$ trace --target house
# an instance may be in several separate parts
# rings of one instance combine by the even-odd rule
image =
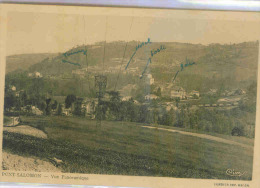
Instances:
[[[72,112],[70,108],[69,109],[63,108],[62,109],[62,115],[69,116],[73,115],[72,114]]]
[[[35,72],[35,78],[41,78],[42,76],[40,72]]]
[[[15,96],[17,97],[21,96],[24,92],[24,90],[19,90],[21,91],[16,91]]]
[[[36,71],[33,73],[28,73],[28,77],[39,78],[43,77],[41,73]]]
[[[24,112],[36,115],[43,115],[43,111],[42,111],[38,108],[36,106],[30,105],[26,105],[28,106],[21,107],[21,111]]]
[[[200,96],[200,95],[199,91],[196,91],[194,90],[190,92],[190,95],[191,97],[195,95],[198,97]]]
[[[21,120],[20,121],[20,117],[10,117],[11,121],[3,124],[5,125],[3,126],[14,126],[19,124]]]
[[[14,86],[12,86],[10,87],[12,91],[16,91],[16,87]]]
[[[122,101],[128,101],[133,97],[129,96],[126,96],[122,98]]]
[[[183,99],[187,97],[186,95],[186,91],[182,88],[181,87],[179,88],[175,88],[173,91],[172,89],[170,94],[171,98],[178,98]]]
[[[92,119],[95,119],[95,116],[96,108],[98,104],[98,100],[96,99],[90,99],[88,98],[84,100],[81,106],[82,112],[85,116],[86,117],[88,117]]]
[[[241,89],[236,89],[238,90],[234,91],[234,94],[237,95],[243,95],[247,93],[245,91]]]
[[[167,104],[166,107],[166,111],[170,111],[172,109],[176,111],[177,110],[179,109],[175,106],[175,105],[171,103],[172,104]]]
[[[43,115],[43,112],[36,107],[34,106],[32,106],[32,111],[31,109],[32,114],[37,115]]]
[[[145,78],[147,84],[150,85],[154,84],[154,79],[151,74],[147,74]]]
[[[133,100],[134,104],[139,105],[140,104],[137,100]]]
[[[84,110],[86,114],[93,114],[95,111],[97,104],[97,102],[96,101],[92,101],[88,100],[89,101],[84,101],[82,105],[83,112]]]
[[[148,94],[150,95],[146,95],[145,98],[147,100],[153,100],[158,99],[158,96],[157,96],[153,94]]]

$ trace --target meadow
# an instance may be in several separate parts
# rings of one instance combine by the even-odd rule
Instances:
[[[187,178],[218,179],[227,179],[252,180],[253,147],[243,147],[235,145],[227,144],[187,135],[171,132],[140,127],[147,124],[125,122],[103,121],[100,127],[96,127],[96,121],[78,117],[36,116],[21,116],[22,125],[28,125],[39,129],[47,133],[48,139],[43,139],[4,131],[3,136],[3,150],[15,154],[27,157],[35,157],[46,161],[54,157],[63,161],[59,167],[65,173],[111,174],[116,175],[148,176]],[[238,142],[253,145],[253,139],[241,137],[234,137],[225,135],[226,139],[234,140]],[[242,172],[247,172],[242,176],[229,176],[225,173],[227,169],[232,169]]]

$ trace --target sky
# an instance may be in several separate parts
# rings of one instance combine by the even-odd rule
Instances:
[[[21,54],[26,53],[51,53],[64,52],[78,45],[87,44],[93,44],[93,43],[106,40],[107,42],[120,40],[125,41],[137,40],[140,41],[147,41],[148,36],[154,42],[160,41],[191,43],[199,44],[222,43],[236,43],[248,41],[254,41],[259,40],[260,27],[258,22],[238,20],[229,20],[209,19],[184,19],[176,18],[140,17],[120,16],[88,15],[66,14],[22,12],[9,12],[7,26],[7,55]]]

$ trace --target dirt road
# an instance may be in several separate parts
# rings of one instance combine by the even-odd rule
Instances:
[[[253,146],[244,144],[230,140],[218,137],[205,134],[195,133],[182,131],[170,129],[163,128],[159,128],[150,126],[141,126],[145,128],[156,129],[170,132],[174,132],[186,135],[193,136],[206,139],[214,141],[221,142],[226,144],[237,145],[247,148],[249,148],[253,149]]]

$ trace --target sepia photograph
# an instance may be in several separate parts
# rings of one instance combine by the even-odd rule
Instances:
[[[17,177],[36,178],[42,173],[63,174],[61,179],[85,179],[81,176],[73,177],[67,174],[86,174],[201,179],[230,180],[240,180],[242,187],[244,181],[251,181],[253,176],[253,161],[256,121],[258,60],[259,54],[259,19],[247,21],[238,18],[239,13],[229,19],[219,19],[203,16],[205,11],[194,11],[174,10],[174,14],[189,16],[162,16],[155,10],[141,9],[140,11],[155,12],[155,15],[140,13],[140,15],[131,13],[132,9],[124,9],[129,15],[116,13],[118,8],[103,8],[105,13],[93,13],[98,7],[86,7],[86,13],[69,13],[60,11],[49,13],[41,11],[11,11],[7,12],[5,54],[1,54],[6,58],[4,78],[2,149],[2,175],[11,176],[9,172],[15,172]],[[225,13],[211,12],[216,15]]]

